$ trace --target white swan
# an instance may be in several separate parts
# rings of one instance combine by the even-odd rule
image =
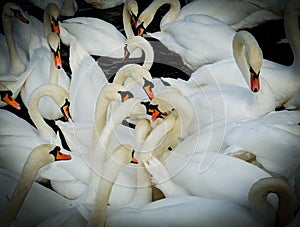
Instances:
[[[194,70],[205,64],[214,62],[232,56],[232,49],[231,44],[235,31],[226,24],[210,16],[202,14],[194,14],[186,16],[184,19],[176,20],[180,11],[180,5],[178,1],[154,1],[140,14],[137,25],[140,26],[139,31],[140,36],[151,22],[157,9],[164,4],[169,4],[170,8],[166,15],[162,18],[160,25],[160,32],[151,33],[147,33],[152,37],[157,39],[165,45],[170,50],[180,55],[184,63],[190,68]]]
[[[298,28],[297,30],[298,22],[298,18],[300,7],[299,1],[290,0],[288,3],[285,10],[284,17],[285,33],[293,52],[294,58],[292,65],[288,66],[280,64],[264,59],[263,58],[260,74],[263,79],[267,81],[272,88],[276,102],[276,107],[281,107],[286,101],[299,92],[300,88],[299,77],[299,65],[300,33]],[[195,85],[217,83],[222,83],[233,84],[241,86],[247,86],[244,82],[243,78],[240,77],[239,71],[235,64],[235,60],[232,58],[230,59],[225,59],[212,64],[201,67],[193,73],[192,72],[190,83]],[[245,58],[250,60],[255,58],[250,51],[242,53],[241,57],[235,56],[242,59]],[[259,47],[252,46],[248,46],[248,50]],[[230,76],[226,76],[226,74],[230,74]],[[247,45],[245,42],[245,48]],[[251,65],[251,62],[247,63]]]
[[[181,92],[181,94],[189,98],[196,110],[191,128],[189,134],[191,134],[200,128],[221,120],[236,118],[245,118],[258,117],[274,110],[275,108],[275,101],[272,89],[265,81],[260,79],[259,74],[259,70],[261,65],[262,53],[258,51],[255,59],[256,63],[253,67],[249,66],[247,62],[242,59],[237,59],[237,63],[245,82],[248,84],[247,88],[234,85],[224,84],[211,84],[204,86],[200,86],[190,87],[187,82],[175,80],[170,78],[163,79]],[[242,35],[238,35],[234,37],[239,40]],[[258,45],[255,39],[251,40],[257,45]],[[240,47],[241,51],[243,48],[241,45]],[[239,34],[244,33],[245,32],[239,32]],[[250,32],[245,34],[250,35]]]
[[[51,174],[51,171],[41,173],[44,178],[50,179],[53,187],[59,193],[71,198],[76,198],[80,195],[87,196],[86,201],[91,202],[94,195],[95,185],[97,185],[98,174],[101,173],[102,165],[99,163],[103,163],[106,157],[105,152],[113,149],[120,144],[127,143],[133,139],[131,129],[127,134],[126,139],[122,140],[123,135],[118,135],[122,121],[128,117],[144,117],[146,114],[146,107],[140,104],[142,100],[140,99],[132,98],[116,107],[113,111],[107,118],[105,126],[96,145],[97,150],[95,149],[91,149],[91,143],[88,147],[83,143],[77,143],[73,145],[80,154],[82,158],[82,162],[74,166],[72,163],[57,163],[52,167],[62,169],[68,177],[57,180],[56,176]],[[89,182],[89,173],[92,168],[94,175],[92,179],[97,179],[90,182],[87,186],[92,189],[85,189],[85,187],[77,188],[72,185],[79,183],[84,186]],[[89,141],[94,138],[91,131],[92,126],[90,125],[84,129],[88,130],[90,138]],[[77,135],[75,130],[73,137],[74,136],[72,141],[76,142],[77,136],[81,136],[81,134]],[[81,194],[85,191],[89,191],[88,195]],[[69,186],[64,182],[69,180]],[[81,167],[81,171],[78,171],[79,164]],[[83,139],[79,138],[77,139],[80,141]],[[99,156],[102,159],[95,158]],[[112,139],[114,137],[117,139]]]
[[[179,19],[182,19],[186,16],[192,14],[203,14],[211,16],[227,24],[237,31],[238,30],[246,28],[250,28],[270,20],[277,20],[281,18],[281,13],[276,13],[269,9],[269,5],[260,1],[247,1],[225,0],[215,0],[208,2],[201,0],[190,2],[190,3],[184,6],[180,10]]]
[[[28,154],[33,148],[42,143],[49,143],[61,146],[61,141],[57,134],[53,130],[44,120],[38,110],[38,103],[41,96],[46,95],[53,97],[59,106],[66,110],[62,105],[66,104],[67,93],[56,85],[45,85],[36,89],[32,95],[29,110],[29,115],[36,128],[23,119],[10,112],[5,110],[1,110],[1,122],[0,120],[1,128],[0,132],[1,140],[1,163],[1,167],[17,173],[20,173]],[[54,94],[53,90],[53,86],[56,91]]]
[[[15,41],[15,38],[13,34],[13,18],[15,17],[19,19],[23,23],[29,23],[28,19],[23,16],[22,11],[20,7],[14,3],[9,2],[3,6],[2,17],[3,33],[4,31],[5,36],[1,35],[1,42],[3,45],[1,51],[1,59],[4,59],[1,62],[1,75],[9,75],[18,76],[24,72],[26,68],[26,64],[28,63],[28,56],[26,52],[22,51]],[[5,56],[2,56],[4,52]],[[6,42],[6,47],[4,44]]]
[[[154,85],[152,77],[149,71],[142,66],[137,64],[127,64],[119,69],[114,78],[113,81],[114,84],[118,84],[123,85],[129,89],[134,93],[136,97],[141,97],[139,98],[146,97],[144,98],[148,97],[151,101],[154,97],[154,93],[152,89],[155,88]],[[145,97],[145,92],[147,96]],[[141,89],[142,86],[143,92]]]
[[[0,221],[4,226],[9,226],[16,217],[24,202],[32,185],[34,182],[38,174],[38,171],[43,167],[55,161],[66,160],[71,160],[71,155],[60,153],[60,147],[54,145],[46,144],[42,144],[32,150],[28,156],[25,163],[20,175],[20,179],[13,192],[10,197],[9,201],[1,212]],[[31,219],[37,221],[41,221],[41,214],[40,214]],[[46,218],[49,214],[50,209],[49,209],[46,216],[42,218]],[[36,205],[35,203],[31,205]]]
[[[60,24],[62,28],[61,31],[61,38],[63,43],[67,45],[69,44],[68,36],[71,34],[83,46],[90,55],[111,57],[112,58],[118,58],[122,59],[124,52],[124,48],[126,37],[111,24],[103,20],[97,18],[87,17],[77,17],[65,20]],[[132,31],[131,24],[124,23],[125,31],[131,31],[128,35],[126,34],[128,38],[132,36]],[[134,58],[141,57],[141,52],[137,50],[130,56]],[[123,14],[123,17],[129,17],[130,21],[130,14]],[[126,18],[125,21],[129,21]]]
[[[293,218],[295,209],[295,197],[291,187],[287,182],[278,178],[270,177],[260,179],[253,184],[249,190],[248,196],[251,209],[251,211],[241,206],[239,207],[231,202],[224,200],[223,203],[232,208],[236,206],[238,217],[240,214],[238,211],[244,210],[245,213],[249,213],[248,220],[251,224],[257,222],[256,225],[263,226],[272,226],[276,223],[280,226],[284,226],[290,223]],[[153,157],[144,164],[150,172],[155,185],[158,186],[167,198],[172,198],[176,199],[177,196],[186,196],[188,194],[182,187],[171,180],[165,180],[169,179],[168,172],[157,159]],[[276,193],[279,198],[279,207],[275,210],[266,198],[269,193]],[[214,200],[203,197],[198,197],[208,201],[214,201]],[[161,164],[160,168],[156,167]],[[206,208],[207,204],[202,208]],[[226,209],[224,206],[222,209]]]
[[[23,102],[25,106],[29,109],[30,96],[35,89],[42,85],[48,84],[50,83],[59,85],[67,91],[69,90],[70,79],[65,72],[61,67],[62,65],[60,55],[60,42],[59,38],[57,34],[51,32],[47,37],[51,52],[47,51],[49,50],[43,47],[36,50],[34,55],[32,57],[28,66],[28,70],[31,69],[24,85],[21,91],[21,97]],[[47,98],[42,98],[41,102],[39,105],[40,110],[43,117],[50,120],[57,119],[62,117],[61,112],[55,103],[51,99]],[[52,91],[55,92],[55,90]]]
[[[132,37],[127,39],[125,43],[125,48],[123,60],[125,61],[131,54],[131,53],[135,52],[136,49],[140,48],[143,52],[145,57],[144,61],[142,65],[145,69],[150,70],[153,64],[154,60],[154,52],[153,48],[149,42],[144,38],[140,36],[134,36]]]
[[[17,94],[14,93],[4,85],[5,84],[0,83],[0,98],[1,96],[0,107],[2,107],[8,105],[9,105],[16,109],[20,110],[21,108],[21,106],[15,99],[17,95]]]

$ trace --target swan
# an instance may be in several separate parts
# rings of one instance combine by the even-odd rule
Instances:
[[[144,61],[142,65],[145,69],[150,70],[153,64],[154,60],[154,52],[153,48],[149,42],[144,38],[140,36],[134,36],[132,37],[127,39],[125,43],[125,48],[123,60],[125,61],[136,49],[140,48],[143,52],[145,56],[145,57]]]
[[[85,222],[93,220],[97,216],[99,216],[96,211],[99,204],[97,200],[102,199],[103,190],[101,190],[103,184],[109,184],[110,181],[116,182],[111,189],[112,191],[108,199],[110,204],[115,204],[110,201],[115,200],[118,204],[122,204],[123,199],[127,200],[126,203],[136,207],[137,204],[146,203],[151,200],[151,190],[150,193],[150,197],[144,198],[139,197],[144,190],[140,188],[135,187],[137,183],[135,179],[136,177],[138,181],[144,181],[143,174],[139,175],[139,169],[129,164],[132,156],[132,145],[129,143],[117,145],[113,152],[109,152],[109,155],[105,161],[102,174],[101,175],[101,180],[99,184],[95,184],[96,190],[100,190],[100,194],[97,192],[96,198],[92,200],[90,205],[86,204],[83,200],[74,200],[78,204],[76,212],[70,214],[67,210],[61,213],[61,215],[50,217],[43,222],[40,226],[49,225],[56,223],[56,225],[60,225],[60,223],[68,224],[72,224],[75,216],[79,218]],[[135,128],[136,140],[136,148],[138,148],[138,144],[150,133],[150,124],[148,119],[142,118],[137,123],[137,127]],[[125,193],[129,198],[133,195],[136,201],[128,202],[128,198],[124,198]],[[87,189],[85,193],[91,193]],[[105,211],[100,213],[105,215]],[[123,170],[120,172],[120,167]]]
[[[144,31],[151,22],[157,9],[164,4],[169,4],[170,8],[166,15],[162,19],[160,25],[160,32],[148,33],[147,34],[163,43],[168,49],[180,55],[183,61],[191,70],[195,70],[202,65],[214,62],[232,56],[232,49],[231,44],[235,31],[226,24],[210,16],[202,14],[191,14],[180,20],[176,20],[180,12],[180,5],[178,1],[154,1],[140,14],[137,25],[139,28],[139,35],[142,35]]]
[[[54,145],[46,144],[42,144],[33,149],[28,156],[25,163],[20,175],[20,179],[15,187],[14,191],[12,193],[8,202],[2,211],[0,218],[0,222],[5,226],[9,226],[16,217],[24,202],[27,196],[29,191],[37,176],[39,170],[43,167],[55,161],[66,160],[70,160],[71,156],[67,154],[60,153],[60,147]],[[34,218],[36,222],[40,217],[35,217]],[[35,203],[31,205],[36,205]]]
[[[199,127],[204,127],[214,122],[236,118],[249,118],[258,117],[275,110],[275,101],[272,89],[267,83],[259,77],[259,70],[261,66],[262,52],[257,49],[255,61],[257,61],[253,68],[248,65],[249,64],[241,59],[237,60],[237,64],[244,79],[247,85],[247,88],[228,84],[210,84],[203,86],[190,87],[187,82],[175,80],[170,78],[162,79],[180,91],[181,94],[189,98],[197,112],[194,116],[193,122],[191,125],[191,129],[187,129],[189,134],[189,135],[198,130],[199,130]],[[238,39],[242,37],[238,35],[234,37]],[[257,45],[258,45],[255,39],[251,39]],[[250,32],[245,34],[250,35]]]
[[[67,94],[63,89],[56,85],[45,85],[36,89],[33,93],[31,97],[30,107],[28,113],[33,123],[36,127],[33,126],[23,119],[8,111],[1,109],[1,128],[0,132],[1,140],[1,168],[5,168],[19,174],[24,164],[26,158],[31,150],[38,145],[46,142],[60,146],[61,146],[61,141],[59,137],[45,121],[42,117],[38,110],[38,106],[39,100],[43,95],[47,95],[53,98],[57,104],[62,107],[62,111],[67,111],[65,104],[68,105],[68,102],[66,102]],[[69,116],[68,112],[66,112],[66,118],[70,117]],[[53,91],[55,89],[55,94]]]
[[[269,5],[260,1],[246,1],[224,0],[212,0],[209,4],[205,1],[201,0],[191,2],[184,6],[180,9],[180,13],[178,19],[182,19],[186,16],[192,14],[203,14],[211,16],[225,23],[235,30],[237,31],[241,29],[250,28],[270,20],[276,20],[281,19],[281,14],[270,10]]]
[[[1,75],[9,75],[18,76],[24,72],[26,68],[26,64],[28,63],[28,57],[26,53],[19,48],[15,41],[12,28],[13,24],[13,18],[15,17],[23,23],[29,24],[28,18],[25,18],[20,7],[14,3],[9,2],[3,6],[2,17],[3,33],[4,31],[5,36],[1,35],[1,43],[6,43],[6,46],[2,45],[1,53],[3,53],[7,53],[3,58],[1,54],[1,59],[4,59],[1,62]]]
[[[298,18],[300,7],[299,2],[291,0],[286,6],[284,17],[284,23],[286,36],[290,44],[294,57],[293,63],[288,66],[280,64],[264,59],[262,61],[262,66],[260,70],[260,74],[263,79],[267,81],[272,88],[276,102],[276,107],[280,107],[288,100],[299,92],[299,61],[299,43],[300,33],[298,28],[297,30],[298,22]],[[235,60],[234,58],[228,58],[209,65],[203,66],[191,74],[191,79],[189,83],[194,85],[218,83],[234,84],[241,86],[247,86],[244,82],[239,73],[238,67],[236,67]],[[250,59],[255,58],[250,51],[242,53],[242,55],[236,55],[237,58],[245,59]],[[249,50],[258,47],[248,45]],[[232,76],[224,76],[224,70],[228,74]],[[247,63],[251,65],[251,62]],[[243,55],[247,54],[247,56]]]
[[[65,72],[61,67],[62,65],[60,55],[60,41],[59,37],[56,33],[52,32],[48,34],[47,38],[51,51],[50,53],[46,48],[41,48],[37,49],[32,57],[29,65],[28,66],[31,70],[21,91],[21,97],[23,102],[25,106],[29,109],[30,96],[35,89],[42,85],[51,83],[59,85],[67,91],[69,90],[70,79]],[[61,112],[57,106],[53,101],[48,98],[42,98],[41,102],[39,105],[40,110],[43,117],[50,120],[57,119],[62,117]]]
[[[134,93],[136,97],[144,97],[145,92],[147,96],[151,101],[154,97],[154,93],[152,89],[154,88],[154,85],[152,77],[149,71],[142,66],[137,64],[127,64],[120,68],[116,74],[113,80],[113,83],[123,85],[129,89]],[[143,92],[141,92],[140,87],[144,88],[143,89]],[[127,82],[131,80],[131,82]]]
[[[122,20],[123,18],[124,31],[126,35],[127,39],[129,39],[135,36],[134,31],[133,33],[133,28],[135,29],[137,20],[138,10],[138,5],[136,1],[134,0],[125,0],[124,2],[123,11],[123,15]],[[129,28],[129,24],[131,25],[133,22],[133,27]]]
[[[15,99],[17,95],[15,94],[3,84],[1,82],[0,84],[0,98],[1,96],[0,107],[2,107],[8,105],[9,105],[18,110],[22,109],[21,108],[21,106]]]
[[[60,36],[63,43],[67,45],[69,44],[68,36],[71,35],[85,48],[87,52],[91,55],[114,58],[118,58],[122,59],[124,52],[124,46],[127,36],[128,38],[132,37],[132,31],[131,24],[125,23],[124,28],[125,32],[130,32],[126,37],[111,24],[103,20],[97,18],[87,17],[76,17],[69,19],[65,20],[60,24],[61,28],[61,32]],[[131,58],[137,58],[141,57],[141,52],[138,50],[131,54]],[[129,19],[124,18],[125,22],[126,21],[130,20],[130,14],[125,13],[122,17],[129,17]],[[99,39],[101,40],[99,43]]]
[[[174,188],[171,189],[167,187],[166,189],[171,196],[155,202],[146,204],[143,206],[136,209],[126,206],[122,208],[116,208],[112,206],[107,206],[109,196],[111,192],[114,181],[116,180],[119,169],[117,168],[110,161],[106,163],[104,173],[104,179],[110,179],[108,180],[102,180],[98,187],[97,199],[92,208],[91,215],[88,224],[92,226],[95,225],[105,226],[116,225],[118,223],[134,225],[139,222],[133,221],[127,215],[134,215],[148,225],[157,225],[156,221],[159,214],[163,214],[159,221],[160,225],[165,222],[170,224],[175,219],[174,212],[177,214],[188,208],[190,214],[196,208],[193,206],[190,211],[188,201],[197,201],[197,213],[192,219],[188,218],[188,220],[197,220],[206,217],[207,219],[207,213],[199,218],[199,210],[202,205],[201,211],[203,209],[207,210],[208,206],[215,207],[214,212],[217,207],[222,209],[218,212],[223,212],[234,209],[235,214],[238,212],[237,218],[232,218],[232,214],[227,222],[224,222],[227,215],[222,216],[222,224],[227,223],[231,226],[228,222],[234,219],[233,223],[241,222],[240,217],[243,221],[248,220],[249,226],[255,225],[254,223],[258,224],[247,209],[232,202],[208,198],[189,196],[182,189],[180,195],[174,193]],[[289,210],[285,213],[287,217],[282,217],[282,220],[288,223],[291,221],[292,215],[295,209],[294,204],[295,199],[291,187],[285,182],[276,182],[276,179],[272,180],[276,187],[275,191],[281,194],[282,190],[287,192],[287,196],[283,200],[288,204]],[[253,197],[253,195],[258,193],[259,187],[255,187],[253,186],[251,190],[256,192],[251,195],[251,206],[254,211],[255,212],[259,213],[259,206],[252,201],[259,199]],[[111,157],[114,163],[117,162],[119,167],[122,167],[121,163],[125,164],[129,162],[131,156],[122,151],[122,157],[124,162],[114,160],[114,156]],[[168,177],[168,171],[162,172],[161,170],[154,172],[158,175],[152,174],[154,178],[158,177],[160,179],[165,173]],[[184,204],[181,210],[179,206],[174,207],[174,203]],[[149,168],[149,162],[145,161],[146,168]],[[266,183],[260,182],[265,187],[270,186]],[[170,219],[166,217],[166,212],[170,213]],[[216,223],[214,219],[211,221],[214,226]],[[274,213],[273,208],[267,212]],[[177,225],[181,218],[175,220]],[[272,217],[272,223],[277,219]],[[266,180],[263,177],[260,181]],[[270,177],[268,183],[270,184],[271,179]],[[264,200],[259,196],[260,201]],[[180,193],[175,188],[176,193]],[[165,183],[165,177],[162,182]],[[280,213],[283,210],[281,206]],[[187,219],[184,219],[186,225]],[[120,158],[121,154],[117,157]],[[154,173],[151,170],[150,173]]]
[[[285,226],[291,222],[294,216],[295,207],[295,197],[291,186],[284,180],[273,177],[266,177],[260,179],[253,183],[249,190],[248,195],[250,210],[238,205],[229,208],[238,207],[237,211],[244,210],[244,212],[249,213],[248,221],[253,220],[249,223],[255,223],[260,226],[274,226],[275,224],[279,226]],[[153,157],[144,163],[152,176],[152,181],[157,185],[167,198],[176,198],[179,196],[187,196],[188,194],[181,186],[169,179],[168,172],[158,160]],[[279,199],[279,206],[276,211],[268,201],[266,198],[269,193],[276,193]],[[214,199],[210,199],[203,197],[197,197],[200,198],[204,198],[209,201],[209,200],[214,201]],[[233,203],[225,200],[228,206]],[[161,168],[156,168],[159,164]],[[202,207],[206,209],[206,206]],[[231,220],[232,216],[230,216]]]
[[[44,1],[30,0],[31,3],[38,7],[42,9],[45,9],[49,3],[54,3],[58,6],[60,13],[60,15],[65,16],[74,16],[74,15],[78,10],[78,5],[76,1],[74,0],[50,0]]]
[[[91,131],[92,127],[90,126],[83,129],[88,130],[90,138],[98,139],[96,145],[93,146],[97,149],[92,149],[91,144],[88,146],[80,142],[83,139],[79,138],[81,134],[74,132],[74,136],[73,141],[76,141],[78,135],[79,143],[76,143],[72,146],[77,146],[75,151],[79,152],[82,158],[81,163],[79,163],[75,166],[70,163],[56,163],[52,168],[58,168],[65,172],[68,177],[56,181],[56,177],[51,174],[54,171],[50,170],[47,174],[44,170],[41,176],[47,179],[51,180],[52,187],[59,193],[67,197],[76,198],[80,195],[87,197],[85,200],[89,202],[93,201],[94,192],[98,177],[100,171],[103,165],[99,164],[104,162],[106,156],[103,152],[114,149],[117,145],[125,143],[122,140],[123,134],[118,134],[122,121],[128,117],[134,118],[138,118],[146,116],[146,109],[145,105],[141,104],[142,99],[132,98],[116,107],[107,118],[105,126],[99,138],[93,136]],[[82,182],[87,185],[87,187],[92,189],[86,189],[83,191],[88,191],[89,195],[84,195],[82,188],[79,188],[72,186]],[[128,136],[124,139],[126,144],[134,138],[131,137],[132,133],[127,131]],[[80,165],[81,171],[78,172],[78,166]],[[90,171],[94,175],[90,177],[89,175]],[[65,183],[66,181],[70,182],[69,186]],[[82,133],[82,135],[88,135],[86,133]],[[94,158],[94,156],[98,157],[102,159]],[[88,173],[84,175],[81,173]],[[114,135],[116,139],[113,139]]]

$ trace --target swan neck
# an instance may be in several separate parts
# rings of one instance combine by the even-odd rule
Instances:
[[[142,67],[148,70],[148,72],[151,68],[153,64],[154,60],[154,51],[152,46],[147,42],[146,42],[142,44],[141,44],[140,48],[141,48],[145,55],[144,63],[143,63]]]
[[[107,206],[112,189],[113,185],[117,179],[120,171],[123,166],[129,164],[131,159],[131,150],[126,146],[120,145],[113,153],[107,161],[104,166],[103,170],[103,174],[98,185],[96,195],[88,224],[88,226],[105,226],[105,223],[107,215]]]
[[[10,198],[8,203],[4,209],[0,218],[0,222],[5,226],[9,226],[9,225],[17,215],[30,189],[36,178],[38,171],[45,165],[50,163],[50,161],[45,159],[46,160],[40,160],[39,158],[38,162],[34,157],[35,152],[31,152],[26,161],[23,168],[18,182]],[[40,152],[39,149],[38,152]]]
[[[249,48],[245,45],[247,45],[247,39],[242,35],[236,35],[233,40],[233,54],[238,67],[241,73],[249,88],[250,88],[250,83],[249,70],[250,66],[246,57],[246,48]]]
[[[257,219],[262,221],[265,226],[275,226],[275,222],[277,226],[285,226],[291,222],[293,218],[294,214],[296,201],[293,190],[287,182],[278,178],[271,177],[269,178],[264,178],[255,183],[250,189],[248,197],[252,213]],[[268,202],[266,198],[269,193],[273,193],[277,194],[279,200],[278,205],[277,214],[274,207]]]
[[[39,110],[39,103],[40,99],[44,96],[48,96],[52,98],[59,106],[62,101],[62,99],[67,97],[67,93],[64,89],[57,85],[51,84],[52,85],[46,84],[48,85],[41,86],[34,90],[31,95],[29,102],[29,106],[28,111],[31,119],[37,128],[39,132],[41,137],[44,139],[49,140],[49,138],[55,137],[55,134],[51,127],[46,123],[41,114]]]
[[[127,38],[128,39],[133,38],[135,36],[133,30],[131,26],[131,16],[126,4],[126,0],[125,3],[125,4],[123,8],[123,21],[124,31]]]
[[[50,69],[50,84],[58,84],[58,70],[55,65],[54,59],[53,58],[51,53]]]
[[[298,19],[299,14],[300,10],[300,6],[299,1],[295,0],[295,1],[290,0],[292,1],[289,1],[286,7],[284,14],[284,21],[285,33],[291,47],[293,54],[294,57],[293,66],[296,67],[297,72],[300,72],[300,35]]]
[[[108,109],[111,101],[104,97],[103,93],[101,92],[97,100],[95,110],[94,124],[93,137],[93,146],[95,146],[105,126]]]
[[[177,20],[178,17],[180,13],[180,2],[177,0],[165,0],[159,1],[161,0],[157,0],[152,3],[154,3],[153,6],[154,6],[153,11],[154,13],[157,12],[158,8],[159,8],[165,4],[169,4],[170,6],[170,7],[169,11],[165,14],[161,20],[160,27],[161,31],[165,30],[164,29],[164,25],[165,25],[176,20]]]
[[[21,60],[19,55],[17,49],[15,41],[13,37],[12,26],[12,19],[13,18],[2,15],[3,30],[4,32],[7,45],[10,56],[10,60],[11,68],[12,73],[16,74],[20,74],[24,72],[26,68],[22,61]]]

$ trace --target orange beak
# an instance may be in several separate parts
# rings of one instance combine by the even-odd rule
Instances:
[[[138,29],[138,36],[143,36],[145,29],[141,27],[139,28]]]
[[[4,102],[18,110],[22,109],[21,108],[21,105],[10,95],[7,93],[6,93],[4,97],[2,99]]]
[[[57,69],[63,68],[62,67],[62,62],[61,57],[60,50],[55,51],[57,52],[53,52],[54,62]]]
[[[29,24],[29,20],[23,16],[24,15],[20,12],[22,11],[17,10],[13,10],[14,12],[15,17],[24,23]]]
[[[120,91],[117,93],[119,93],[121,97],[121,101],[124,102],[131,98],[135,97],[134,96],[130,91]]]
[[[260,88],[260,86],[259,75],[253,72],[250,72],[250,80],[251,90],[254,92],[258,92]]]
[[[143,88],[150,100],[152,100],[154,97],[154,93],[153,93],[151,85],[146,85],[148,86],[144,86]]]
[[[71,155],[66,154],[62,153],[59,151],[58,151],[55,157],[56,162],[57,161],[66,160],[70,160],[71,159]]]
[[[52,17],[51,23],[52,25],[52,32],[54,32],[58,34],[59,36],[60,32],[60,28],[58,19],[56,19]]]
[[[60,150],[61,150],[59,146],[56,146],[53,150],[49,152],[49,153],[53,155],[55,159],[55,161],[68,160],[72,159],[71,158],[71,155],[65,154],[60,152]]]
[[[151,120],[154,121],[160,116],[161,112],[159,110],[153,109],[152,111]]]
[[[124,54],[122,60],[122,62],[124,62],[129,58],[130,54],[127,48],[127,45],[125,45],[124,48]]]

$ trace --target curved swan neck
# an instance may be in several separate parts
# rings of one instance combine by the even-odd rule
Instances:
[[[284,21],[285,33],[288,40],[290,44],[293,54],[294,57],[293,66],[296,67],[297,72],[300,72],[300,34],[299,27],[298,18],[300,11],[300,2],[296,0],[290,0],[287,4],[284,13]]]
[[[0,223],[4,226],[8,226],[17,215],[30,189],[36,178],[38,171],[44,166],[54,161],[54,158],[49,155],[45,155],[45,152],[49,152],[51,150],[50,145],[43,145],[34,149],[28,156],[21,173],[20,178],[8,203],[5,208],[0,217]]]
[[[30,117],[37,128],[39,132],[41,137],[47,140],[49,140],[49,138],[56,137],[55,133],[51,127],[46,123],[39,111],[39,103],[40,99],[44,96],[48,96],[52,98],[58,106],[62,106],[65,101],[66,98],[68,98],[68,93],[61,87],[57,85],[53,84],[47,84],[39,87],[35,89],[32,93],[30,97],[28,110]]]
[[[250,87],[250,67],[253,69],[256,74],[259,74],[262,65],[262,61],[263,57],[261,49],[255,38],[248,32],[244,31],[241,31],[236,33],[233,40],[233,54],[236,62],[243,76],[249,87]]]
[[[15,41],[13,37],[12,26],[12,16],[9,16],[3,13],[2,14],[2,19],[3,29],[5,36],[6,41],[10,56],[11,72],[14,74],[18,75],[24,72],[26,68],[26,67],[23,62],[22,62],[18,53]],[[5,6],[3,10],[7,10]]]
[[[293,190],[287,182],[278,178],[270,177],[261,179],[255,183],[253,185],[250,189],[248,196],[249,201],[251,209],[251,211],[255,217],[259,220],[266,226],[281,226],[285,226],[290,223],[293,218],[294,214],[296,201]],[[276,193],[279,199],[278,206],[277,215],[275,210],[266,198],[269,193]]]
[[[124,4],[123,11],[123,24],[125,33],[127,38],[131,38],[135,36],[135,35],[131,26],[131,15],[130,11],[133,11],[133,9],[137,8],[137,2],[134,0],[126,0]],[[131,12],[134,13],[136,12]],[[135,16],[137,16],[136,14]]]
[[[180,2],[177,0],[154,0],[141,15],[143,14],[144,15],[139,17],[142,18],[144,17],[142,16],[149,17],[149,22],[145,23],[144,26],[145,28],[150,24],[153,19],[155,14],[159,8],[165,4],[169,4],[171,6],[170,7],[169,11],[165,14],[161,20],[160,24],[160,28],[162,32],[164,29],[164,25],[166,25],[168,23],[175,21],[178,17],[180,13]]]
[[[105,226],[105,222],[107,214],[107,206],[113,185],[117,178],[120,171],[123,166],[129,164],[131,160],[131,149],[128,149],[128,146],[120,145],[112,154],[105,164],[103,173],[103,177],[100,181],[98,185],[96,196],[88,223],[88,226]]]

